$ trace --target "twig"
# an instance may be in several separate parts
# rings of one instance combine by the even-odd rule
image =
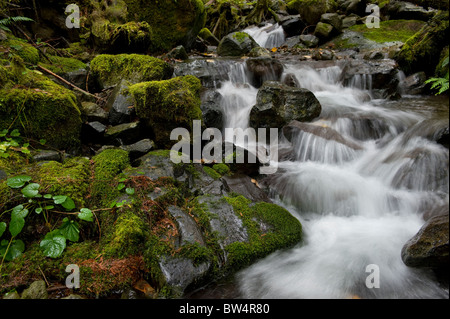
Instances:
[[[38,264],[38,268],[42,275],[47,285],[48,288],[49,284],[47,280],[45,275],[41,269],[39,265]]]
[[[51,71],[40,65],[37,66],[37,67],[44,71],[60,80],[66,84],[79,91],[89,96],[96,98],[97,100],[102,99],[80,88],[68,81]]]

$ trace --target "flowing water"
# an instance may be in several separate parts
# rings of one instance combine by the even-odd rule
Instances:
[[[305,62],[284,62],[285,74],[293,74],[300,85],[314,93],[322,105],[322,115],[312,123],[334,129],[346,140],[359,146],[354,149],[342,143],[305,132],[297,133],[287,146],[292,146],[294,160],[279,162],[279,171],[271,179],[270,189],[273,201],[287,208],[303,224],[304,240],[294,248],[276,252],[237,274],[238,297],[249,298],[349,298],[356,296],[363,298],[448,298],[448,290],[441,288],[430,273],[405,266],[401,258],[401,248],[423,225],[423,213],[437,206],[448,205],[449,195],[448,169],[449,155],[448,149],[428,138],[435,127],[444,124],[448,115],[448,100],[431,97],[404,97],[399,101],[392,102],[367,98],[371,96],[371,75],[355,77],[345,88],[339,80],[343,67],[338,64],[318,69]],[[255,104],[257,91],[247,80],[244,63],[239,61],[230,66],[228,79],[221,82],[218,91],[223,96],[222,104],[226,127],[248,127],[250,109]],[[366,282],[373,274],[374,266],[379,275],[379,287],[367,286]],[[274,39],[265,35],[265,39]]]

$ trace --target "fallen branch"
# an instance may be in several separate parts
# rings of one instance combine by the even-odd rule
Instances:
[[[38,68],[51,75],[62,81],[64,83],[81,92],[89,96],[96,98],[97,100],[102,99],[78,87],[60,76],[51,71],[40,65],[37,65]]]

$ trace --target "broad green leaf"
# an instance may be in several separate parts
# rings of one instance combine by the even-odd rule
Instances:
[[[129,195],[133,195],[135,192],[134,188],[126,188],[126,193]]]
[[[121,183],[119,185],[118,183],[117,189],[119,190],[123,190],[121,189],[125,188],[125,184]]]
[[[34,198],[39,192],[40,185],[36,183],[32,183],[23,188],[21,192],[27,197],[30,198]]]
[[[43,208],[39,207],[40,208],[36,208],[35,211],[36,214],[40,214],[43,210]]]
[[[50,194],[45,194],[43,197],[46,199],[51,199],[52,197],[52,195]]]
[[[47,234],[43,240],[41,241],[40,246],[43,251],[43,253],[46,257],[55,258],[60,257],[66,247],[66,239],[61,233],[59,229],[48,233]]]
[[[21,135],[20,134],[19,130],[15,129],[9,134],[13,137],[17,137]]]
[[[54,203],[57,204],[61,204],[65,202],[67,198],[67,196],[61,195],[56,195],[58,196],[53,196]]]
[[[11,215],[12,218],[18,217],[25,218],[28,214],[29,213],[28,209],[24,209],[24,206],[22,205],[17,205],[17,206],[13,208]]]
[[[25,249],[25,245],[23,241],[21,240],[13,240],[10,246],[8,241],[4,240],[0,243],[0,255],[1,257],[5,256],[5,260],[10,261],[18,257],[22,254]],[[8,247],[9,244],[9,249]]]
[[[92,222],[93,220],[93,215],[92,211],[86,208],[82,208],[78,214],[78,217],[82,220],[88,221]]]
[[[50,210],[54,208],[54,206],[52,205],[47,205],[49,206],[45,206],[44,209],[46,210]]]
[[[7,224],[5,222],[1,222],[0,225],[0,237],[2,236],[7,227]]]
[[[12,215],[11,220],[9,226],[9,230],[11,234],[12,237],[16,236],[20,233],[23,228],[25,224],[25,219],[19,216],[14,217],[14,219]]]
[[[13,177],[7,179],[7,185],[12,188],[20,188],[24,186],[26,182],[30,181],[32,179],[31,176],[21,175]]]
[[[69,211],[75,208],[76,207],[74,201],[69,197],[67,197],[66,201],[64,201],[61,205],[68,211]]]
[[[71,220],[70,221],[67,217],[63,219],[63,223],[60,228],[59,228],[62,235],[67,239],[71,241],[75,242],[79,240],[79,229],[78,225],[75,221]]]

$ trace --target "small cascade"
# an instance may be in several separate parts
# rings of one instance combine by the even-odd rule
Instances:
[[[262,28],[254,26],[248,27],[242,31],[245,32],[251,36],[261,47],[268,48],[278,47],[282,45],[285,41],[285,35],[282,26],[275,24],[268,24]]]

